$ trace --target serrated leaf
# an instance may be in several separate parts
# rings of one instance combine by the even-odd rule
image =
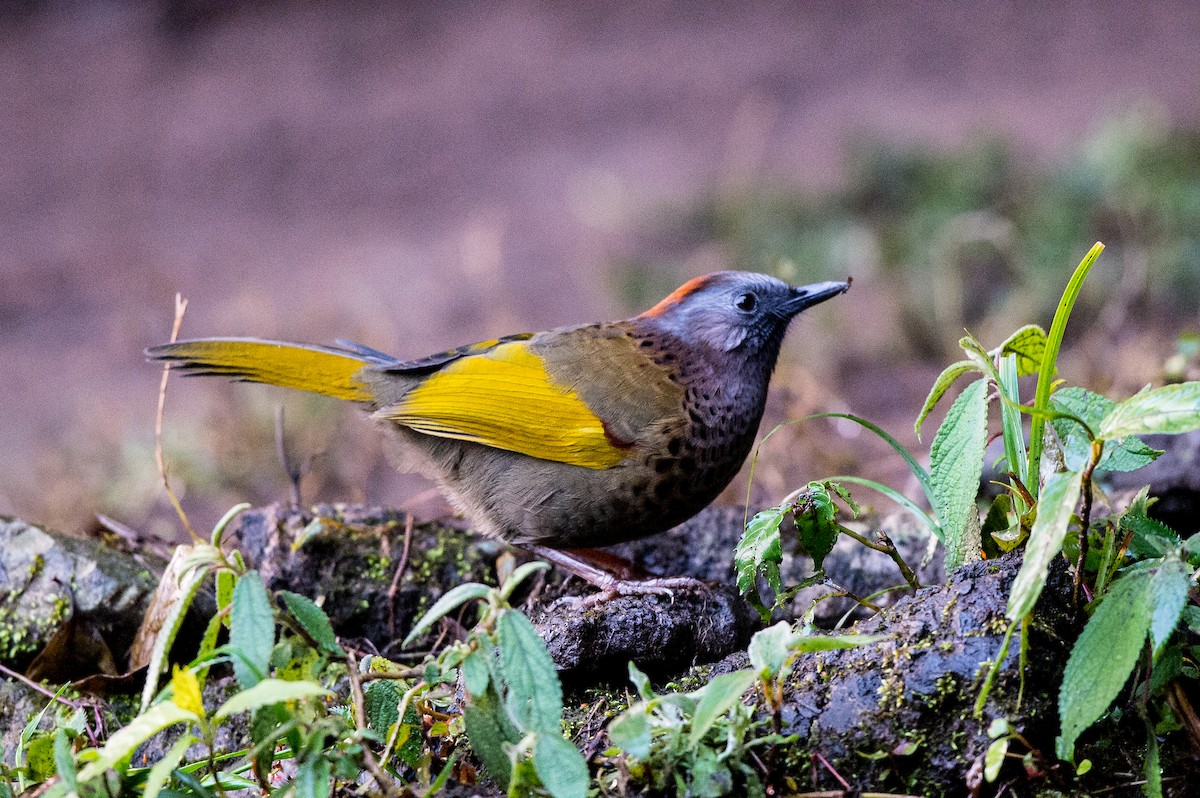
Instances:
[[[746,530],[737,545],[734,556],[738,588],[741,594],[747,596],[764,619],[770,615],[758,594],[757,577],[760,572],[764,575],[772,589],[777,593],[782,589],[779,567],[782,560],[782,551],[779,528],[785,513],[785,508],[775,507],[757,513],[747,525]]]
[[[98,752],[95,759],[88,763],[78,774],[78,782],[85,782],[102,775],[106,771],[130,755],[141,745],[163,729],[178,723],[197,723],[201,720],[197,715],[182,708],[170,701],[163,701],[135,717],[124,727],[113,734]]]
[[[1123,534],[1130,535],[1129,551],[1140,558],[1150,558],[1163,557],[1178,548],[1181,542],[1179,534],[1173,529],[1148,515],[1150,500],[1148,494],[1150,486],[1145,486],[1134,497],[1125,513],[1120,517],[1120,530]],[[1200,537],[1194,536],[1188,540],[1200,540]]]
[[[1051,406],[1055,411],[1076,416],[1087,424],[1094,431],[1098,430],[1103,420],[1115,405],[1113,401],[1102,395],[1077,387],[1067,387],[1052,395]],[[1131,471],[1145,466],[1162,454],[1160,450],[1152,449],[1137,437],[1128,436],[1107,441],[1096,470],[1105,471]],[[1052,418],[1051,423],[1060,440],[1065,462],[1070,470],[1083,470],[1091,456],[1091,443],[1086,430],[1073,420],[1065,418]]]
[[[141,798],[157,798],[173,771],[177,767],[192,744],[199,742],[199,738],[189,733],[186,733],[178,739],[161,759],[153,765],[146,779]]]
[[[931,445],[931,476],[933,484],[939,525],[943,531],[946,548],[945,565],[948,571],[979,558],[979,551],[968,541],[969,515],[978,513],[975,504],[983,468],[983,456],[987,438],[987,420],[986,379],[979,379],[967,387],[951,406]]]
[[[1027,544],[1023,563],[1011,589],[1006,616],[1014,623],[1031,612],[1045,584],[1050,562],[1061,550],[1077,502],[1081,492],[1082,476],[1080,472],[1055,473],[1047,480],[1038,503],[1038,511]]]
[[[463,711],[465,729],[471,749],[475,752],[489,774],[502,790],[507,791],[512,774],[512,763],[504,747],[506,740],[496,720],[487,712],[474,704],[468,704]]]
[[[266,591],[258,571],[245,572],[238,580],[233,592],[230,635],[228,648],[233,653],[232,662],[237,682],[244,688],[253,687],[269,673],[270,659],[275,640],[273,611]]]
[[[328,616],[315,602],[305,596],[289,591],[279,591],[282,599],[289,612],[306,632],[318,645],[323,652],[335,656],[345,656],[345,652],[338,643]]]
[[[1107,711],[1128,679],[1141,653],[1150,623],[1152,584],[1150,571],[1136,571],[1116,579],[1075,643],[1065,669],[1059,699],[1061,731],[1056,743],[1056,752],[1060,759],[1072,760],[1076,738]]]
[[[1047,343],[1047,334],[1040,326],[1031,324],[1022,327],[1015,332],[998,347],[998,352],[1001,357],[1010,354],[1015,354],[1017,358],[1017,364],[1018,376],[1025,376],[1037,373],[1041,367]]]
[[[810,482],[794,503],[792,513],[798,535],[804,550],[813,560],[815,569],[820,569],[824,559],[834,547],[840,530],[834,519],[837,509],[825,485],[819,482]]]
[[[333,788],[330,762],[323,756],[316,755],[308,758],[299,763],[293,783],[294,798],[329,798]],[[258,786],[251,782],[246,787],[253,787]]]
[[[534,767],[543,786],[553,798],[585,798],[588,788],[589,776],[587,764],[579,750],[559,734],[543,733],[538,735],[534,744],[532,759]]]
[[[252,687],[235,694],[219,708],[213,717],[214,724],[237,713],[283,702],[303,699],[311,697],[330,697],[332,693],[314,682],[300,681],[288,681],[270,678],[262,680]]]
[[[389,679],[382,679],[369,682],[364,688],[364,711],[366,715],[368,728],[385,737],[399,718],[399,705],[404,693],[397,685],[396,681]],[[409,766],[415,767],[419,764],[423,746],[420,734],[412,731],[419,728],[420,719],[414,707],[410,704],[406,709],[402,727],[399,731],[396,742],[396,755]]]
[[[696,692],[700,695],[692,721],[688,746],[694,749],[700,745],[704,737],[717,721],[722,716],[738,701],[745,692],[757,679],[756,672],[746,669],[723,674],[714,677],[702,688]]]
[[[562,693],[557,671],[543,641],[532,624],[524,615],[514,610],[505,610],[497,621],[497,637],[501,669],[505,686],[504,704],[510,718],[519,730],[561,734]]]
[[[914,431],[919,437],[924,421],[952,384],[961,376],[973,370],[980,370],[971,360],[962,360],[949,365],[940,373],[932,387],[925,401],[914,425]]]
[[[1169,557],[1164,560],[1151,579],[1150,605],[1152,610],[1149,632],[1153,655],[1156,659],[1178,624],[1182,610],[1187,601],[1190,584],[1191,569],[1183,562],[1175,557]]]
[[[421,636],[438,620],[466,602],[485,598],[492,589],[486,585],[478,583],[463,583],[446,592],[421,618],[403,641],[402,646],[406,647],[414,640]]]
[[[1104,418],[1097,435],[1106,440],[1141,434],[1178,434],[1200,429],[1200,382],[1186,382],[1149,390],[1144,390],[1116,404]]]
[[[364,709],[368,728],[381,735],[386,735],[399,718],[398,711],[402,693],[390,679],[380,679],[368,683],[364,690]]]

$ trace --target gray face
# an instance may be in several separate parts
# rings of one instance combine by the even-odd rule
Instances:
[[[795,288],[771,276],[754,273],[729,271],[712,274],[689,282],[644,315],[655,319],[664,329],[685,340],[706,345],[720,352],[731,353],[737,351],[745,355],[778,349],[790,321],[800,311],[846,290],[848,283],[828,282]]]

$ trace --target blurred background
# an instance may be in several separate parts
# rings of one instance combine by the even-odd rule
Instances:
[[[182,336],[247,335],[319,342],[347,337],[406,358],[501,334],[635,314],[693,275],[730,267],[773,272],[795,282],[854,277],[853,291],[800,317],[785,346],[764,428],[817,411],[850,411],[875,421],[924,454],[934,426],[918,444],[911,425],[934,375],[955,357],[964,326],[991,347],[1025,322],[1048,325],[1062,286],[1095,239],[1109,245],[1071,321],[1062,367],[1070,382],[1124,395],[1148,382],[1194,374],[1200,275],[1200,7],[1186,0],[1151,3],[973,2],[446,4],[271,2],[28,2],[0,6],[0,512],[86,534],[100,511],[160,539],[180,535],[158,482],[152,447],[160,370],[143,362],[142,349],[169,337],[175,291],[190,299]],[[274,409],[283,405],[292,457],[312,460],[302,498],[404,505],[429,485],[391,471],[371,424],[335,402],[254,386],[173,379],[163,432],[174,483],[201,530],[235,502],[287,498],[288,481],[274,451]],[[850,471],[906,486],[902,463],[852,427],[817,420],[788,427],[764,446],[754,481],[754,501],[771,501],[809,480]],[[744,499],[745,474],[723,498]]]

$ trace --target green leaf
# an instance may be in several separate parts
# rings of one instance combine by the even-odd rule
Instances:
[[[1116,404],[1103,419],[1098,432],[1099,437],[1109,440],[1137,434],[1178,434],[1200,429],[1200,382],[1187,382],[1144,391]]]
[[[1113,401],[1102,395],[1076,387],[1068,387],[1057,392],[1052,396],[1051,407],[1057,412],[1072,415],[1084,421],[1093,431],[1098,430],[1104,418],[1116,406]],[[1106,441],[1103,454],[1096,468],[1103,471],[1131,471],[1145,466],[1162,454],[1160,450],[1153,449],[1136,437],[1129,436]],[[1060,440],[1065,462],[1070,470],[1083,470],[1091,456],[1091,442],[1086,430],[1073,420],[1066,418],[1052,418],[1051,423]]]
[[[1149,487],[1145,486],[1137,493],[1126,511],[1120,518],[1120,532],[1130,535],[1130,552],[1141,558],[1162,557],[1178,548],[1181,542],[1179,534],[1173,529],[1148,515],[1150,500],[1148,496]],[[1200,537],[1194,536],[1188,540],[1200,540]]]
[[[541,638],[532,624],[524,615],[514,610],[507,610],[501,613],[497,623],[497,635],[501,668],[505,684],[504,704],[512,721],[521,730],[561,734],[562,694],[556,668]]]
[[[1153,655],[1156,660],[1166,643],[1170,638],[1177,626],[1191,586],[1191,569],[1184,562],[1173,556],[1165,559],[1152,577],[1150,603],[1152,610],[1149,632]]]
[[[77,792],[77,771],[72,748],[72,741],[65,726],[61,726],[55,730],[53,749],[53,757],[56,771],[61,780],[68,788],[70,792]]]
[[[802,634],[797,636],[788,644],[792,652],[800,654],[831,650],[837,650],[872,644],[888,638],[886,635],[853,635],[849,634],[833,635]]]
[[[446,592],[425,614],[413,628],[403,642],[402,646],[406,647],[413,641],[421,636],[439,619],[469,601],[486,598],[492,588],[480,583],[463,583]]]
[[[532,760],[539,779],[552,798],[585,798],[588,789],[589,775],[587,764],[579,750],[559,734],[543,733],[537,736],[533,749]]]
[[[946,367],[938,376],[925,401],[914,425],[914,430],[919,438],[924,421],[952,384],[961,376],[971,371],[979,371],[978,366],[970,360],[960,360]]]
[[[380,735],[386,735],[399,718],[398,711],[402,694],[391,679],[379,679],[366,684],[364,691],[364,709],[368,728]]]
[[[692,720],[688,746],[694,748],[699,746],[707,733],[722,716],[739,701],[744,693],[758,678],[753,670],[745,669],[723,674],[713,677],[704,687],[697,691],[698,701]]]
[[[318,605],[305,596],[289,591],[280,591],[284,605],[304,630],[318,645],[324,653],[335,656],[345,656],[345,652],[338,643],[328,617]]]
[[[293,784],[295,798],[329,798],[332,792],[332,780],[330,762],[323,756],[318,755],[306,759],[299,763]]]
[[[1038,506],[1038,510],[1025,551],[1024,561],[1011,589],[1006,616],[1015,623],[1031,612],[1044,586],[1050,562],[1060,551],[1081,492],[1082,475],[1079,471],[1053,474],[1046,482]]]
[[[967,387],[951,406],[931,445],[931,475],[935,496],[935,507],[946,545],[945,566],[948,571],[979,558],[978,542],[970,540],[968,515],[979,513],[974,502],[979,491],[983,465],[983,456],[987,438],[987,379],[979,379]]]
[[[1056,743],[1056,752],[1060,759],[1071,761],[1078,736],[1106,712],[1128,679],[1144,645],[1151,618],[1152,583],[1150,571],[1143,570],[1129,573],[1116,580],[1081,633],[1073,648],[1065,669],[1059,699],[1061,731]]]
[[[1002,435],[1005,451],[1005,458],[1009,471],[1014,472],[1023,484],[1029,481],[1026,470],[1028,466],[1021,416],[1019,409],[1020,401],[1017,360],[1015,355],[1009,354],[1004,356],[999,365],[999,388],[1002,398],[1000,405],[1002,425]]]
[[[1012,354],[1016,356],[1018,376],[1026,376],[1036,373],[1040,370],[1044,356],[1047,342],[1047,333],[1038,325],[1031,324],[1022,327],[1015,332],[998,347],[998,354],[1002,357]]]
[[[959,345],[967,356],[968,360],[974,363],[986,377],[995,377],[996,370],[993,361],[993,357],[973,335],[968,333],[959,339]]]
[[[273,678],[262,680],[252,687],[235,694],[218,709],[213,717],[214,724],[234,714],[278,703],[312,697],[330,697],[332,693],[319,685],[309,681],[287,681]]]
[[[142,798],[157,798],[172,773],[182,760],[188,749],[191,745],[199,741],[197,737],[189,733],[180,737],[160,760],[154,764],[149,773],[142,794]]]
[[[763,573],[772,589],[777,595],[782,589],[779,567],[782,560],[782,552],[779,528],[785,514],[785,508],[775,507],[757,513],[747,525],[746,530],[737,545],[734,556],[737,573],[737,585],[741,594],[747,596],[765,620],[769,615],[758,592],[757,575]]]
[[[619,748],[635,759],[644,759],[649,756],[651,745],[651,732],[647,704],[643,701],[635,704],[620,715],[611,723],[608,729],[609,738],[613,745]]]
[[[785,661],[791,653],[790,643],[796,635],[791,624],[786,621],[781,621],[754,634],[748,647],[748,657],[752,671],[761,679],[773,681],[779,677]]]
[[[252,687],[267,675],[275,639],[274,616],[269,598],[257,571],[252,570],[242,575],[238,580],[233,593],[231,624],[228,649],[233,652],[232,663],[237,681],[244,688]]]
[[[78,774],[78,782],[85,782],[98,777],[134,752],[141,745],[163,729],[181,722],[199,723],[200,719],[195,713],[184,710],[171,701],[164,701],[133,718],[128,725],[114,733],[98,752],[96,758],[87,764]]]
[[[507,790],[512,774],[512,763],[504,746],[507,741],[503,734],[497,721],[486,711],[473,703],[463,708],[464,722],[469,744],[489,774],[502,790]]]
[[[481,696],[490,684],[490,671],[486,657],[490,656],[479,649],[474,649],[465,657],[461,666],[461,671],[468,694],[474,697]]]
[[[629,679],[637,691],[640,698],[645,701],[652,700],[655,696],[648,676],[637,668],[632,660],[628,664]]]
[[[819,482],[810,482],[793,503],[792,513],[798,535],[804,551],[813,559],[815,569],[820,570],[824,559],[832,550],[840,530],[835,520],[837,509],[825,485]]]
[[[500,591],[501,599],[508,600],[516,589],[526,579],[535,572],[548,570],[551,566],[547,563],[542,561],[532,561],[517,567],[505,581]]]
[[[1053,388],[1058,356],[1066,326],[1075,301],[1088,274],[1104,249],[1103,243],[1097,242],[1078,264],[1060,298],[1050,330],[1048,334],[1035,392],[1030,434],[1028,475],[1039,475],[1044,442],[1045,416],[1041,414],[1048,409]],[[1038,489],[1037,480],[1031,479],[1027,486],[1036,499]]]
[[[984,775],[989,784],[995,781],[1004,762],[1009,746],[1010,739],[1006,737],[992,741],[985,755],[985,764]]]

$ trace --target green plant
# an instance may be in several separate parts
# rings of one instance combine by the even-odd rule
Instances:
[[[466,735],[472,748],[496,783],[512,797],[546,793],[555,798],[583,798],[588,789],[588,769],[582,754],[562,735],[562,690],[553,661],[537,631],[525,616],[507,604],[511,594],[529,575],[548,566],[540,561],[518,567],[499,589],[476,583],[461,584],[446,593],[414,627],[405,643],[420,637],[440,618],[470,601],[483,601],[481,619],[464,639],[450,646],[425,667],[425,685],[449,684],[460,679],[469,699],[462,712]]]
[[[630,676],[640,699],[613,721],[608,730],[613,747],[606,752],[635,783],[680,796],[711,798],[728,795],[766,796],[766,786],[781,778],[775,763],[775,747],[794,739],[781,734],[783,686],[795,660],[804,653],[869,644],[881,638],[861,635],[823,636],[797,630],[784,621],[755,634],[747,650],[751,667],[715,676],[701,687],[688,693],[655,694],[647,676],[630,663]],[[753,708],[741,699],[748,689],[756,685],[769,714],[767,719],[756,718]],[[767,747],[766,764],[756,767],[752,750]],[[615,775],[601,776],[601,783],[619,778]]]
[[[1173,716],[1164,696],[1173,679],[1200,677],[1196,663],[1200,648],[1187,646],[1180,629],[1200,631],[1200,612],[1188,598],[1200,564],[1200,543],[1182,543],[1176,533],[1150,517],[1145,490],[1126,508],[1093,518],[1096,476],[1107,471],[1133,471],[1150,463],[1161,453],[1142,442],[1138,435],[1179,433],[1200,429],[1200,382],[1183,382],[1145,389],[1121,402],[1060,382],[1055,367],[1068,320],[1088,274],[1104,247],[1098,243],[1079,264],[1060,300],[1050,331],[1026,324],[990,351],[969,333],[959,341],[965,357],[942,370],[917,417],[916,432],[959,376],[978,375],[954,400],[932,442],[928,472],[883,431],[856,417],[846,416],[875,431],[905,458],[934,510],[933,518],[886,486],[845,477],[830,478],[839,482],[854,481],[884,492],[915,514],[944,542],[947,571],[986,556],[997,556],[1024,543],[1025,557],[1013,585],[1007,608],[1008,626],[1001,651],[988,672],[976,706],[981,710],[1016,629],[1027,631],[1030,614],[1045,585],[1051,562],[1063,553],[1071,555],[1076,598],[1093,612],[1071,653],[1060,691],[1061,728],[1055,754],[1071,762],[1077,737],[1107,712],[1140,663],[1139,712],[1148,719],[1147,781],[1157,784],[1157,733],[1168,727]],[[779,584],[780,520],[790,512],[819,572],[803,584],[821,580],[820,564],[837,534],[849,532],[834,521],[833,494],[857,512],[847,492],[834,482],[812,483],[779,506],[759,514],[751,521],[736,554],[740,588],[756,597],[757,579],[763,577],[778,597],[791,594]],[[992,407],[997,407],[1007,482],[981,518],[977,504]],[[994,779],[1017,732],[1010,729],[996,734],[986,773]],[[1037,375],[1032,402],[1022,402],[1018,379]],[[856,538],[893,555],[886,542]],[[1030,416],[1029,433],[1024,430],[1022,415]],[[1029,643],[1022,633],[1022,662]]]

